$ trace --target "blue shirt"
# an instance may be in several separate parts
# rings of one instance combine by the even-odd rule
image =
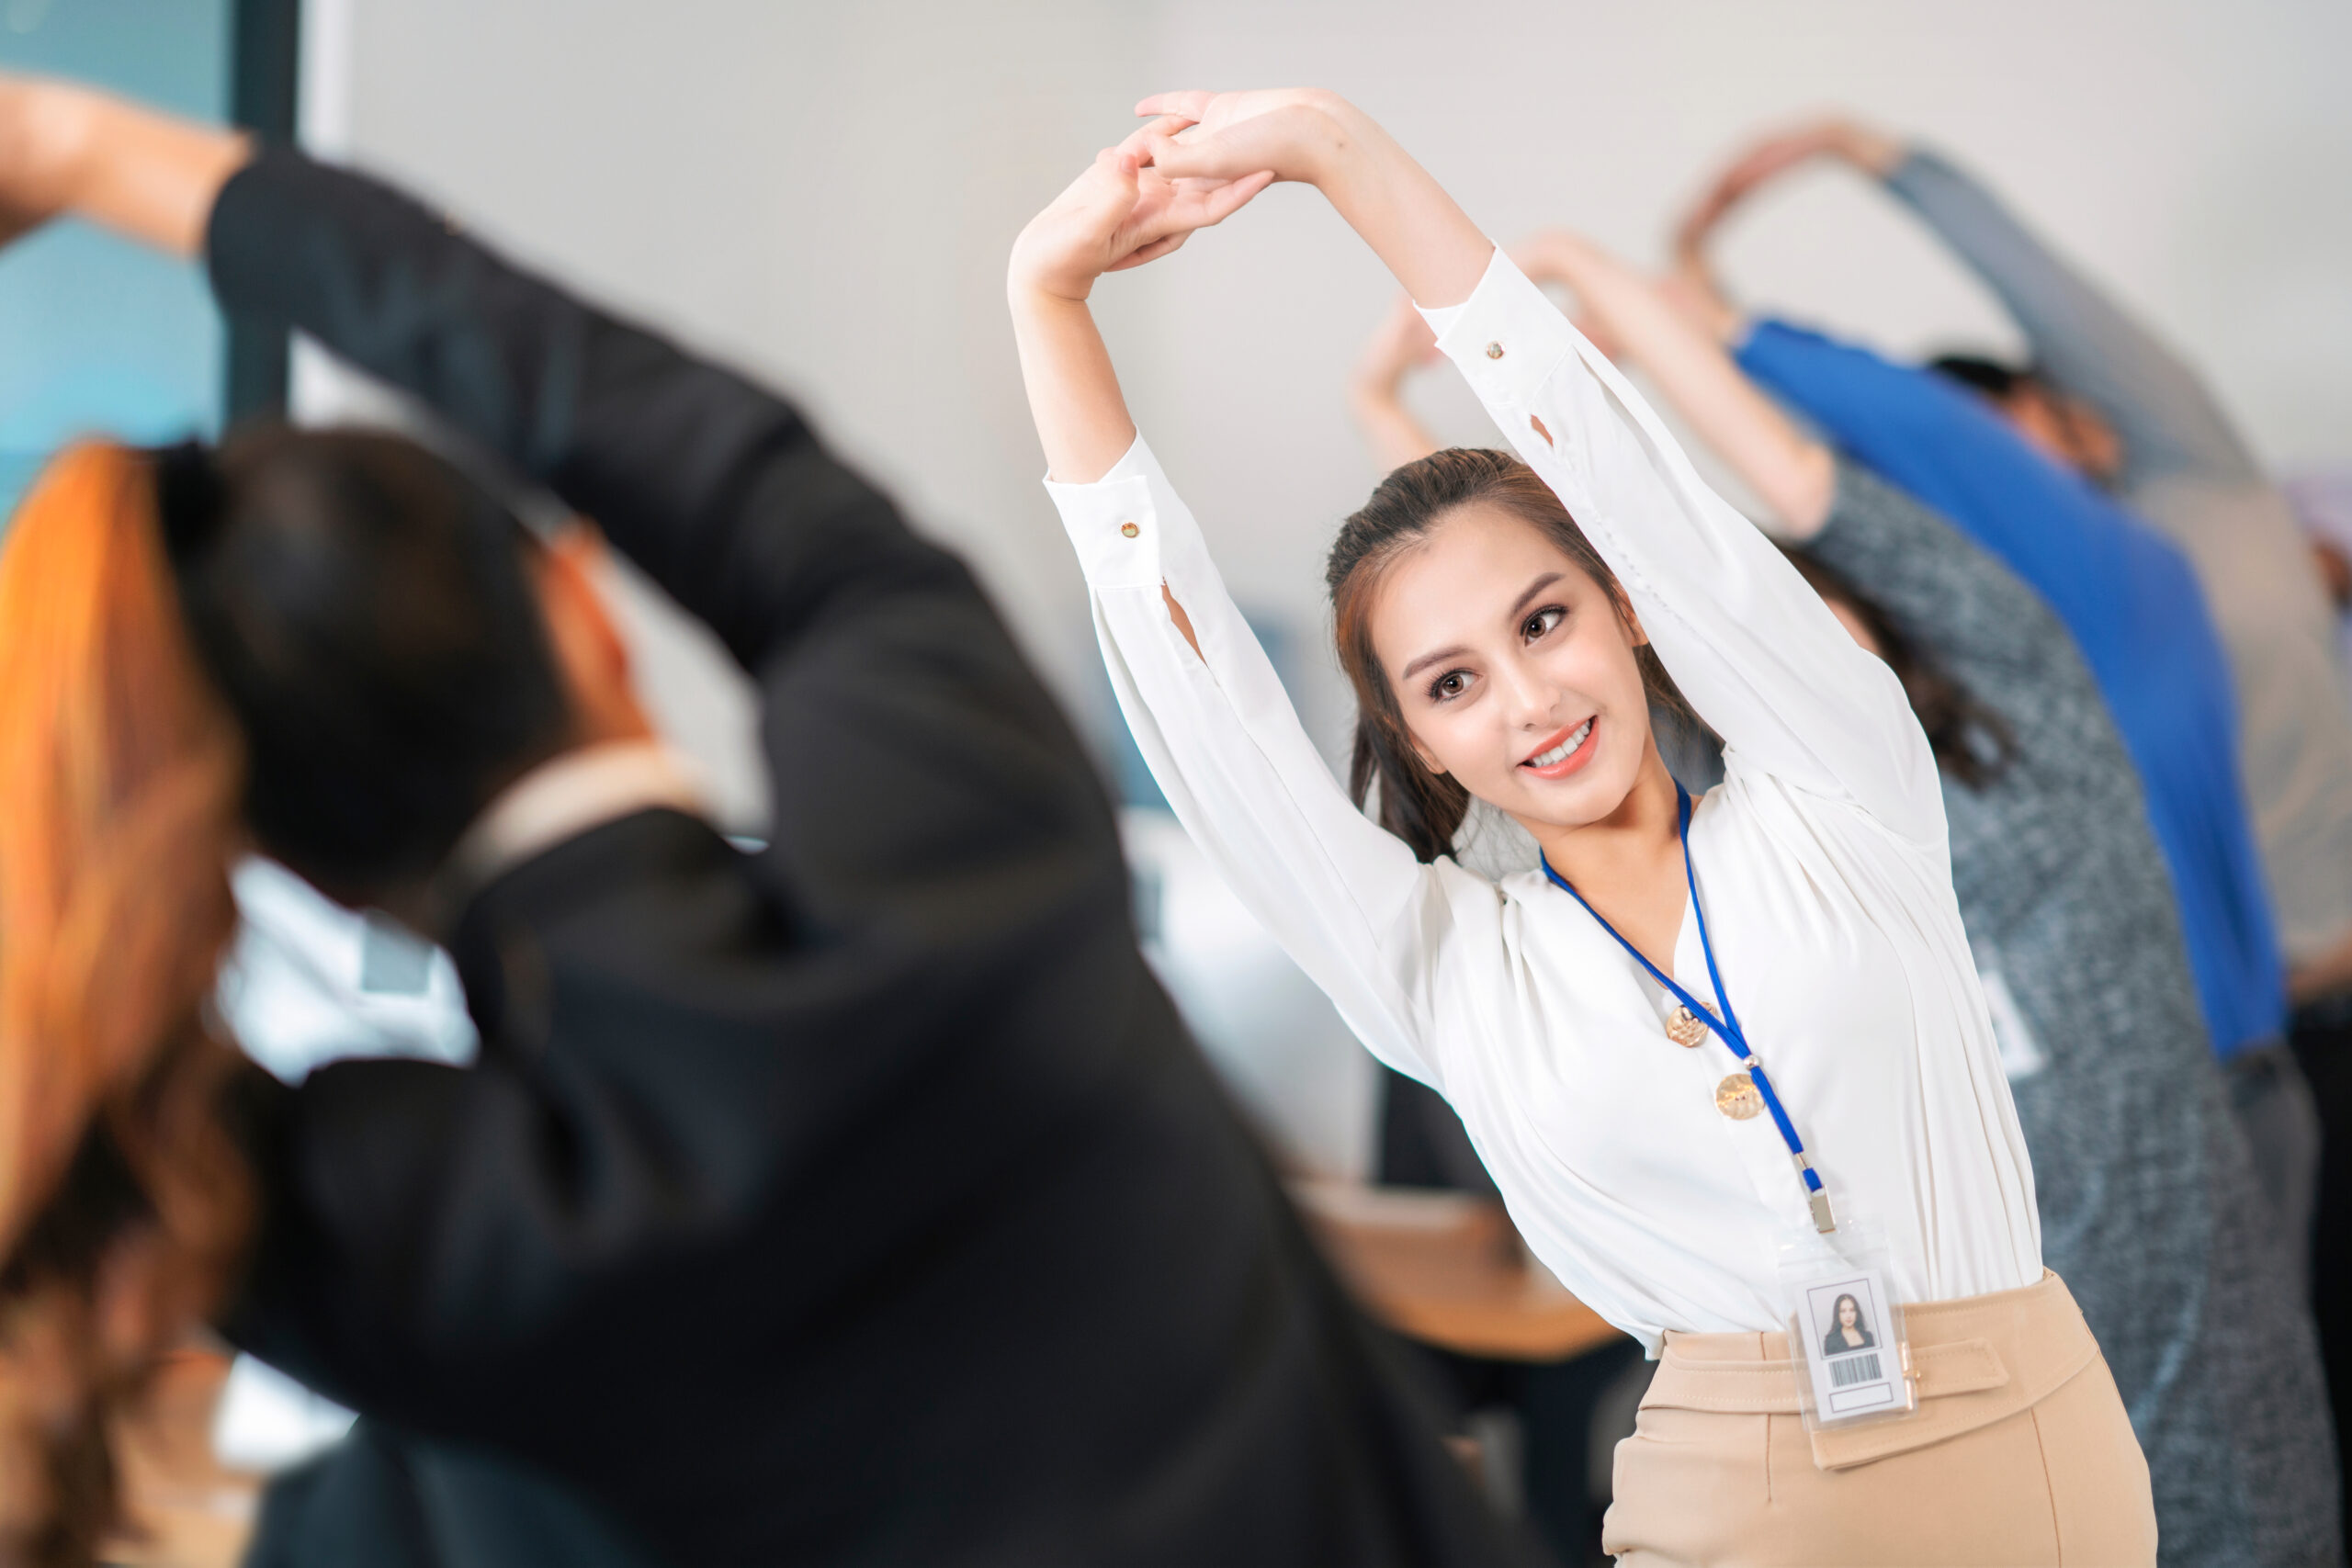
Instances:
[[[2070,630],[2099,685],[2143,784],[2151,823],[2176,886],[2193,976],[2216,1053],[2224,1059],[2284,1032],[2284,965],[2238,773],[2236,708],[2224,653],[2191,567],[2174,546],[2084,479],[2039,454],[1972,394],[1928,370],[1891,364],[1866,351],[1778,322],[1758,323],[1737,355],[1747,374],[1812,421],[1833,445],[1950,518],[2041,593]]]

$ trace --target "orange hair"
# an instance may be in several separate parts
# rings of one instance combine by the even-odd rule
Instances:
[[[205,1007],[236,919],[226,872],[236,844],[243,761],[235,726],[199,670],[184,625],[156,513],[152,465],[119,446],[93,444],[68,449],[40,477],[0,545],[0,1556],[40,1563],[90,1562],[116,1510],[104,1429],[161,1352],[210,1309],[251,1225],[250,1180],[220,1121],[220,1092],[234,1058],[207,1032]]]

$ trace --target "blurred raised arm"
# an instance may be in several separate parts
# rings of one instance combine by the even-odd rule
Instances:
[[[1428,456],[1438,445],[1402,401],[1403,380],[1418,365],[1437,359],[1434,336],[1408,296],[1398,295],[1351,373],[1347,391],[1349,408],[1377,463],[1390,471]]]
[[[1587,240],[1563,230],[1539,233],[1512,249],[1512,257],[1532,279],[1559,281],[1569,288],[1625,359],[1640,366],[1672,405],[1771,509],[1772,532],[1792,540],[1810,538],[1827,520],[1836,486],[1833,457],[1825,446],[1803,433],[1739,368],[1724,345],[1724,333],[1737,330],[1735,319],[1697,320],[1698,302],[1673,295]]]

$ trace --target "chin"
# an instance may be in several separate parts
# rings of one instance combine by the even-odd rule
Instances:
[[[1596,759],[1596,764],[1571,780],[1550,783],[1513,780],[1516,805],[1504,808],[1512,816],[1562,829],[1580,828],[1607,818],[1617,811],[1631,792],[1635,778],[1632,773],[1609,768],[1606,759]]]

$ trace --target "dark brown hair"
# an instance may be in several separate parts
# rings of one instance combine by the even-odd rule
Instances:
[[[1971,789],[1980,789],[1994,781],[2013,760],[2016,749],[2013,735],[1999,714],[1943,671],[1900,629],[1887,612],[1841,574],[1801,552],[1783,547],[1782,553],[1825,601],[1843,605],[1861,622],[1878,646],[1881,658],[1897,676],[1941,771]]]
[[[1359,711],[1350,773],[1350,791],[1360,807],[1378,781],[1377,819],[1426,863],[1450,853],[1470,803],[1468,792],[1456,778],[1429,771],[1413,748],[1395,692],[1371,645],[1371,607],[1382,575],[1402,548],[1421,540],[1452,512],[1476,502],[1496,505],[1536,528],[1608,593],[1622,617],[1631,619],[1630,604],[1614,574],[1549,487],[1525,464],[1506,451],[1450,447],[1400,467],[1383,479],[1367,502],[1343,523],[1329,556],[1326,579],[1333,604],[1338,657],[1355,692]],[[1649,644],[1634,648],[1636,662],[1652,704],[1688,716],[1690,711]]]

